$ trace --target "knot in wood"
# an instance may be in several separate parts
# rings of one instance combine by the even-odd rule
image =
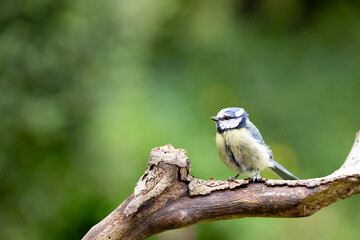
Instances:
[[[187,168],[190,173],[191,163],[187,155],[187,154],[186,150],[182,149],[175,149],[171,144],[167,144],[167,145],[160,147],[153,148],[150,154],[148,165],[154,164],[156,165],[160,162],[162,161],[168,164],[171,164],[176,165],[179,167],[183,167]]]

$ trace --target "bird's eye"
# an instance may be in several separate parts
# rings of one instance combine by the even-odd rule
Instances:
[[[224,116],[225,121],[226,120],[230,119],[230,117],[228,116]]]

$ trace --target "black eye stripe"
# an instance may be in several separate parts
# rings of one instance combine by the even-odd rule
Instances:
[[[218,120],[223,120],[236,119],[241,117],[242,116],[235,117],[225,116],[221,118]]]

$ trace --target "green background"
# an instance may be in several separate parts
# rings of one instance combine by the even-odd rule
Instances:
[[[226,179],[235,173],[224,166],[219,159],[215,145],[215,124],[209,119],[223,107],[237,106],[245,108],[273,151],[275,159],[299,177],[305,179],[328,175],[341,166],[352,145],[356,131],[360,129],[360,66],[360,4],[353,1],[248,0],[244,1],[134,0],[80,0],[76,1],[38,0],[2,0],[0,10],[0,238],[12,240],[25,239],[79,239],[95,224],[117,207],[133,190],[135,184],[145,169],[151,148],[171,143],[175,148],[185,148],[192,163],[192,174],[198,178]],[[292,219],[248,218],[200,224],[183,230],[152,237],[152,239],[270,239],[358,239],[360,235],[359,195],[333,204],[308,218]],[[263,172],[262,176],[276,178],[271,172]]]

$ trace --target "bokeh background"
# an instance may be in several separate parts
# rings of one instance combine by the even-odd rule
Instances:
[[[192,164],[192,174],[197,177],[223,179],[235,174],[220,162],[215,145],[215,127],[210,118],[222,108],[232,106],[244,107],[274,152],[275,159],[301,178],[321,177],[331,173],[341,166],[352,145],[356,131],[360,129],[360,5],[357,1],[282,0],[200,1],[172,0],[77,0],[2,0],[0,10],[0,238],[9,240],[62,239],[79,239],[94,225],[120,204],[133,190],[135,184],[146,168],[148,154],[152,148],[170,143],[177,148],[186,148]],[[171,231],[150,239],[360,239],[360,195],[333,204],[308,218],[289,219],[247,218],[200,224],[177,231]],[[263,172],[263,177],[276,178],[269,172]]]

